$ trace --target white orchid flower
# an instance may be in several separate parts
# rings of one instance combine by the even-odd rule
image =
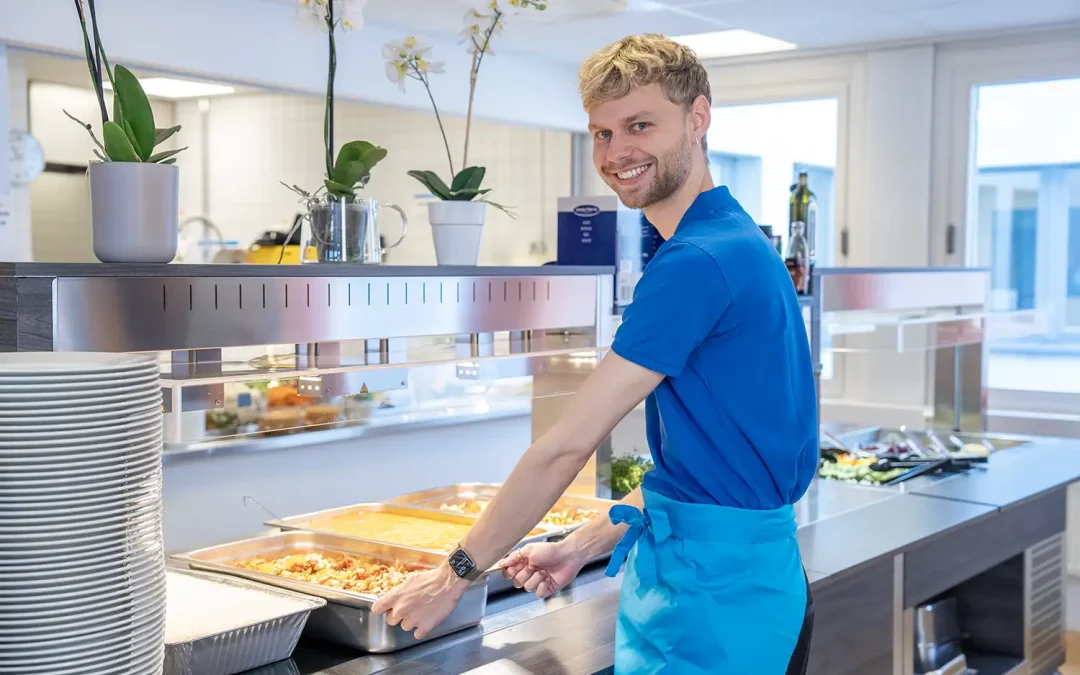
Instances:
[[[402,92],[405,92],[405,80],[407,76],[408,65],[402,61],[395,61],[391,60],[386,63],[386,72],[389,80],[398,84]]]
[[[326,23],[331,1],[333,2],[333,12],[335,24],[340,26],[345,30],[359,30],[363,28],[364,22],[363,13],[367,0],[301,0],[297,0],[298,18],[303,24],[308,25],[323,32],[327,30]]]

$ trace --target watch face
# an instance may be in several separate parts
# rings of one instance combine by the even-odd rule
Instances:
[[[475,565],[464,550],[458,549],[449,557],[449,563],[452,569],[458,577],[465,578],[475,570]]]

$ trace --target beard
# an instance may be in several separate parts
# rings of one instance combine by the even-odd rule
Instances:
[[[684,185],[690,173],[692,164],[692,146],[689,141],[688,135],[684,134],[678,143],[659,158],[652,158],[653,170],[657,172],[650,184],[635,191],[620,191],[616,184],[608,183],[625,206],[634,209],[644,209],[671,197]]]

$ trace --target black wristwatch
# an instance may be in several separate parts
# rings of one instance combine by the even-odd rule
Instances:
[[[449,557],[449,565],[453,572],[460,578],[469,581],[474,581],[480,578],[484,571],[479,569],[467,551],[459,545],[456,549]]]

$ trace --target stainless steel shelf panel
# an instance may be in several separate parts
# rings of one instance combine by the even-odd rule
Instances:
[[[985,302],[989,287],[989,271],[982,268],[946,268],[900,269],[885,268],[849,269],[820,269],[816,294],[820,299],[822,312],[849,311],[890,311],[939,307],[982,306]]]
[[[64,277],[53,280],[53,348],[58,351],[156,351],[202,349],[272,344],[301,344],[378,338],[481,333],[516,330],[553,330],[597,325],[605,276],[592,274],[572,276],[348,277],[247,278],[225,277]]]

